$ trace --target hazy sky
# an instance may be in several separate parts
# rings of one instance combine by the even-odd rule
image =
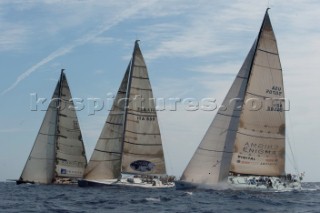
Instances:
[[[123,0],[119,1],[81,0],[40,0],[0,0],[0,63],[1,67],[0,90],[0,144],[0,180],[19,178],[43,119],[47,104],[37,104],[38,110],[32,111],[35,106],[34,97],[50,99],[58,79],[61,67],[65,69],[73,97],[84,99],[85,109],[77,113],[82,131],[88,159],[89,159],[108,114],[110,103],[107,98],[116,92],[130,58],[135,40],[140,39],[140,46],[146,61],[155,97],[167,99],[172,98],[192,98],[199,101],[204,98],[214,98],[219,107],[258,33],[266,8],[271,7],[269,13],[277,39],[284,76],[286,96],[290,101],[290,110],[287,114],[287,135],[294,154],[293,159],[288,145],[287,171],[293,171],[294,159],[300,172],[306,171],[305,181],[320,181],[320,171],[317,164],[320,160],[320,114],[317,109],[320,104],[319,90],[320,68],[320,30],[319,26],[320,2],[316,0],[299,1],[295,0],[264,1],[186,0]],[[196,149],[217,111],[186,111],[184,103],[178,103],[178,110],[172,112],[172,106],[158,113],[168,173],[179,177]],[[89,98],[97,98],[106,105],[92,116],[92,102]]]

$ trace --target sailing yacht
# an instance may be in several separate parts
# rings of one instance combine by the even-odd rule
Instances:
[[[109,185],[126,186],[133,186],[151,188],[165,188],[174,186],[173,177],[166,174],[166,170],[161,137],[153,95],[146,65],[137,40],[134,46],[133,54],[122,81],[109,114],[96,145],[90,160],[85,170],[84,179],[77,182],[79,186]]]
[[[63,184],[76,183],[77,178],[82,178],[87,161],[86,159],[85,150],[79,125],[67,79],[62,68],[60,77],[45,115],[44,119],[37,136],[30,154],[25,165],[19,180],[16,181],[17,184],[29,183],[52,184]]]
[[[265,189],[284,190],[301,189],[300,177],[285,173],[285,101],[282,70],[276,40],[267,9],[258,35],[222,104],[224,106],[219,109],[200,144],[176,185],[177,189],[210,187],[217,188]]]

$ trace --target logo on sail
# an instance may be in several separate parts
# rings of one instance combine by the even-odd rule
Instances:
[[[155,166],[154,164],[148,161],[142,160],[139,160],[132,162],[130,165],[131,168],[136,171],[143,172],[148,172],[152,170]]]
[[[67,170],[63,168],[61,168],[61,174],[67,174]]]

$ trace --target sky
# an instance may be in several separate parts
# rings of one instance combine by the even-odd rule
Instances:
[[[201,0],[197,1],[189,0],[124,0],[120,1],[106,0],[41,0],[0,0],[0,99],[0,181],[19,178],[42,122],[47,104],[37,103],[38,98],[50,99],[59,77],[60,69],[64,69],[74,98],[84,99],[84,109],[77,112],[88,159],[91,155],[108,114],[111,103],[108,98],[117,91],[132,53],[135,39],[139,39],[141,49],[148,67],[149,75],[155,97],[166,100],[165,110],[158,111],[158,115],[168,174],[179,177],[188,163],[214,117],[216,110],[206,111],[202,109],[190,111],[184,102],[179,102],[175,111],[174,103],[167,100],[192,98],[201,104],[201,100],[208,98],[214,99],[219,107],[232,83],[258,33],[266,8],[270,7],[269,13],[277,40],[284,77],[284,85],[286,97],[290,102],[290,110],[286,113],[287,129],[287,153],[286,170],[290,172],[297,168],[301,172],[305,172],[305,181],[320,181],[320,172],[318,168],[320,144],[320,114],[317,109],[320,104],[319,92],[320,66],[320,29],[318,25],[318,16],[320,12],[320,2],[316,0],[271,0],[267,1],[245,0]],[[97,100],[94,106],[93,99]]]

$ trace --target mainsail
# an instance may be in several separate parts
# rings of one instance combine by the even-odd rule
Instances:
[[[284,175],[285,163],[285,107],[282,71],[276,40],[269,17],[267,12],[266,12],[255,53],[254,61],[252,61],[250,77],[246,91],[245,97],[246,103],[243,108],[241,114],[235,141],[234,150],[230,171],[237,173],[274,176]]]
[[[270,175],[282,175],[284,171],[285,131],[284,98],[284,92],[281,66],[276,41],[267,10],[258,36],[247,56],[238,74],[224,100],[221,107],[217,113],[200,144],[182,175],[181,180],[203,184],[216,184],[224,180],[228,177],[229,172],[241,174]]]
[[[86,157],[82,137],[70,91],[66,77],[62,69],[59,82],[58,82],[47,110],[43,121],[28,159],[19,180],[21,183],[26,182],[33,182],[46,184],[51,183],[60,178],[66,177],[71,178],[81,178],[86,164]]]
[[[85,179],[113,179],[121,177],[121,173],[134,174],[165,174],[166,172],[162,144],[153,95],[146,65],[137,41],[136,41],[132,57],[121,84],[108,117],[85,172]]]

